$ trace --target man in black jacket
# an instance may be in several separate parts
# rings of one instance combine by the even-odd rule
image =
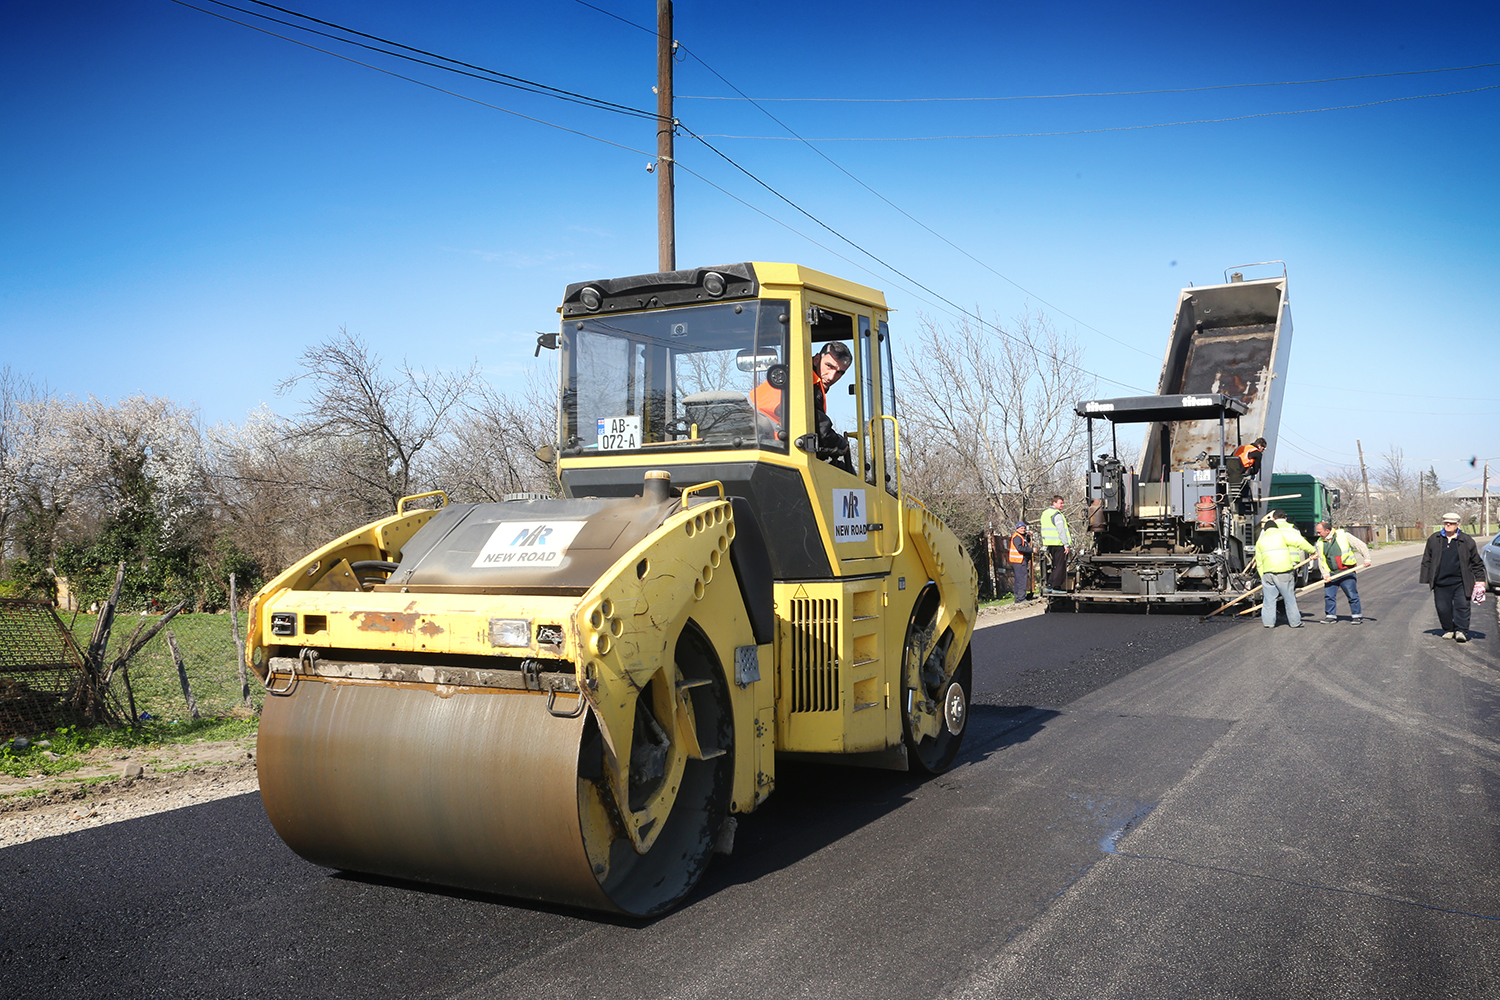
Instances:
[[[1451,512],[1443,516],[1443,529],[1429,537],[1425,547],[1420,570],[1420,581],[1429,584],[1433,591],[1436,609],[1444,639],[1453,639],[1461,643],[1468,641],[1471,601],[1476,591],[1482,594],[1484,586],[1484,571],[1475,540],[1459,530],[1459,515]]]

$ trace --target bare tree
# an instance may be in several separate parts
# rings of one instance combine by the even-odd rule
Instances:
[[[433,480],[455,500],[466,502],[498,501],[508,494],[523,492],[555,494],[558,488],[553,464],[540,461],[535,454],[539,445],[552,443],[556,435],[557,383],[555,368],[531,372],[512,394],[501,394],[486,386],[478,390],[476,401],[456,420],[451,434],[435,444],[431,463]]]
[[[263,406],[250,414],[243,425],[218,425],[205,432],[209,445],[208,476],[216,525],[237,550],[247,555],[268,576],[272,576],[303,554],[367,521],[355,502],[332,487],[313,457],[322,450],[320,441],[299,432],[294,423]]]
[[[1381,457],[1381,464],[1376,470],[1373,478],[1379,495],[1372,497],[1377,516],[1389,523],[1408,523],[1418,519],[1417,475],[1406,465],[1402,448],[1391,445]]]
[[[912,457],[911,466],[946,470],[932,485],[961,494],[956,481],[966,483],[966,491],[984,499],[998,525],[1035,515],[1055,491],[1076,494],[1081,423],[1073,406],[1092,392],[1095,382],[1080,366],[1082,351],[1072,339],[1060,335],[1042,315],[1026,315],[1006,329],[987,323],[962,320],[950,328],[923,317],[916,346],[906,351],[909,369],[925,374],[903,384],[904,441]]]
[[[973,539],[992,527],[1003,531],[1004,523],[994,523],[997,513],[992,505],[990,495],[979,488],[965,463],[960,461],[952,448],[940,442],[924,441],[915,446],[910,445],[904,431],[902,442],[901,485],[905,492],[920,499],[926,507],[939,517],[963,539]]]
[[[326,462],[343,492],[360,500],[368,517],[378,516],[394,509],[400,498],[427,487],[418,464],[422,452],[447,431],[452,412],[471,398],[478,375],[477,362],[462,372],[428,372],[403,362],[394,374],[387,374],[362,340],[341,327],[339,335],[304,352],[299,362],[302,372],[284,379],[276,388],[279,396],[305,385],[311,395],[293,432],[310,441],[322,441],[320,459]]]
[[[684,395],[702,391],[742,390],[746,378],[735,369],[733,362],[734,351],[699,351],[680,353],[676,356],[678,391]]]
[[[1340,490],[1340,506],[1337,517],[1344,524],[1373,524],[1373,513],[1366,502],[1361,469],[1356,465],[1342,467],[1324,476],[1324,480],[1330,487]]]

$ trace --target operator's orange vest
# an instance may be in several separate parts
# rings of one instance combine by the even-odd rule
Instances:
[[[755,408],[780,425],[783,421],[783,417],[779,410],[783,401],[783,391],[776,388],[767,381],[759,384],[752,393],[752,401]],[[826,392],[814,365],[813,372],[814,402],[815,411],[826,413]]]
[[[1009,547],[1009,563],[1016,564],[1022,563],[1026,557],[1019,551],[1018,541],[1021,537],[1021,532],[1015,531],[1010,538]]]

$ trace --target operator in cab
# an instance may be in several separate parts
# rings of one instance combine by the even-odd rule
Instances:
[[[811,359],[813,382],[814,415],[819,453],[836,466],[852,473],[853,468],[847,439],[833,427],[827,413],[826,392],[844,375],[854,360],[848,346],[838,341],[829,341]],[[772,385],[769,379],[757,386],[752,395],[752,401],[756,409],[780,426],[784,425],[783,391]]]

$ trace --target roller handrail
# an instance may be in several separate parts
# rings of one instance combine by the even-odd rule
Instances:
[[[687,509],[689,496],[698,491],[716,488],[718,493],[718,499],[721,501],[725,499],[725,491],[722,481],[714,480],[684,488],[681,495],[683,509]]]
[[[898,546],[892,553],[881,553],[893,558],[900,555],[904,550],[906,532],[905,523],[905,505],[902,488],[899,449],[899,422],[894,415],[881,414],[878,419],[883,421],[887,420],[892,423],[893,443],[892,453],[894,457],[896,492],[896,504],[898,528]]]
[[[582,691],[576,692],[576,703],[571,711],[560,711],[555,706],[558,691],[556,687],[549,689],[546,705],[547,712],[557,718],[571,719],[580,716],[587,707],[588,703]]]
[[[408,501],[414,501],[436,496],[442,497],[442,502],[441,507],[447,507],[449,500],[445,491],[441,490],[434,490],[421,493],[402,497],[398,502],[397,507],[397,516],[405,515],[405,506]]]

